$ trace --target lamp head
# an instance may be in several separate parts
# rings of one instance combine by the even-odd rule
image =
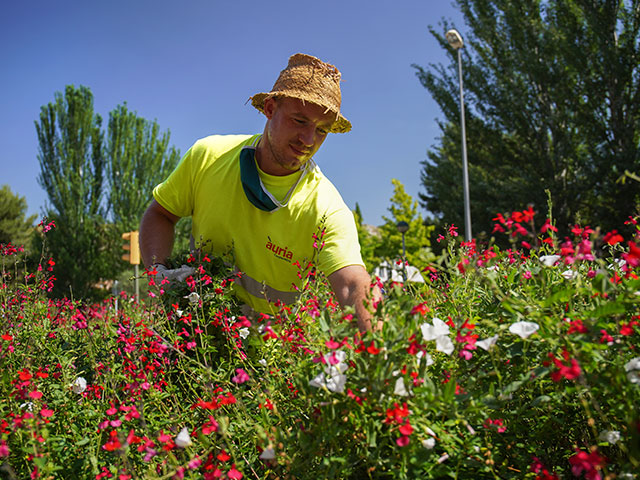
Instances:
[[[450,46],[454,49],[459,49],[463,47],[463,41],[461,36],[457,30],[452,29],[447,32],[445,36]]]
[[[407,222],[403,221],[399,221],[396,226],[398,231],[403,234],[409,229],[409,225]]]

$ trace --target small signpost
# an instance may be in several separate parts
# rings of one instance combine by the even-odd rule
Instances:
[[[139,278],[138,280],[139,272],[140,257],[139,236],[139,231],[134,231],[130,232],[122,233],[122,239],[128,241],[122,246],[126,253],[122,255],[122,259],[133,265],[134,265],[134,275],[135,295],[136,301],[139,301]]]

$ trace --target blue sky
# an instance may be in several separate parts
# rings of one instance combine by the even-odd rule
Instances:
[[[264,117],[245,101],[255,93],[269,90],[291,53],[309,53],[335,65],[342,71],[343,114],[353,123],[352,133],[330,135],[315,158],[325,175],[332,180],[351,209],[359,203],[366,223],[381,225],[393,192],[391,178],[399,179],[416,201],[420,190],[420,163],[440,135],[436,120],[442,116],[436,103],[419,83],[411,64],[449,63],[448,57],[428,31],[428,25],[438,26],[444,17],[465,35],[461,16],[449,0],[326,0],[322,2],[293,1],[145,0],[113,0],[105,2],[35,0],[5,3],[0,21],[0,51],[2,106],[0,110],[0,185],[8,184],[14,192],[26,198],[30,212],[41,215],[47,198],[35,179],[40,172],[35,122],[42,106],[54,100],[54,94],[69,84],[88,86],[93,93],[95,109],[107,123],[109,111],[126,101],[131,110],[171,131],[171,143],[184,153],[196,139],[215,133],[257,133],[263,130]]]

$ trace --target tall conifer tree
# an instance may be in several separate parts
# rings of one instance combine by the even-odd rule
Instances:
[[[640,0],[454,0],[468,27],[457,26],[464,38],[463,67],[473,232],[491,231],[493,215],[524,208],[531,202],[542,215],[546,213],[546,189],[551,192],[555,217],[561,230],[566,231],[573,222],[602,226],[607,229],[618,228],[640,203],[640,189],[635,181],[617,182],[626,171],[639,172],[640,165]],[[423,164],[422,179],[425,191],[420,195],[422,204],[446,223],[463,224],[463,202],[457,53],[448,47],[443,33],[453,26],[444,21],[440,29],[431,28],[431,33],[451,55],[450,66],[432,65],[427,69],[415,65],[419,79],[441,107],[445,118],[439,123],[443,133],[439,145],[434,146]]]

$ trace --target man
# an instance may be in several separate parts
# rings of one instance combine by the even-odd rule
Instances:
[[[214,135],[197,141],[185,155],[170,177],[154,189],[154,200],[143,216],[140,228],[141,253],[146,266],[153,266],[167,278],[179,277],[180,272],[167,270],[163,264],[171,253],[175,224],[181,216],[192,216],[192,239],[198,242],[198,246],[219,255],[230,250],[241,276],[235,283],[236,295],[256,312],[272,313],[275,302],[293,303],[300,285],[299,270],[311,261],[326,275],[341,306],[354,306],[360,331],[372,329],[368,307],[371,280],[364,267],[353,216],[332,184],[325,177],[312,159],[329,133],[349,132],[351,123],[341,115],[340,73],[337,68],[309,55],[294,54],[269,93],[260,93],[251,97],[252,105],[267,117],[262,135]],[[380,297],[376,288],[373,292],[374,301]]]

